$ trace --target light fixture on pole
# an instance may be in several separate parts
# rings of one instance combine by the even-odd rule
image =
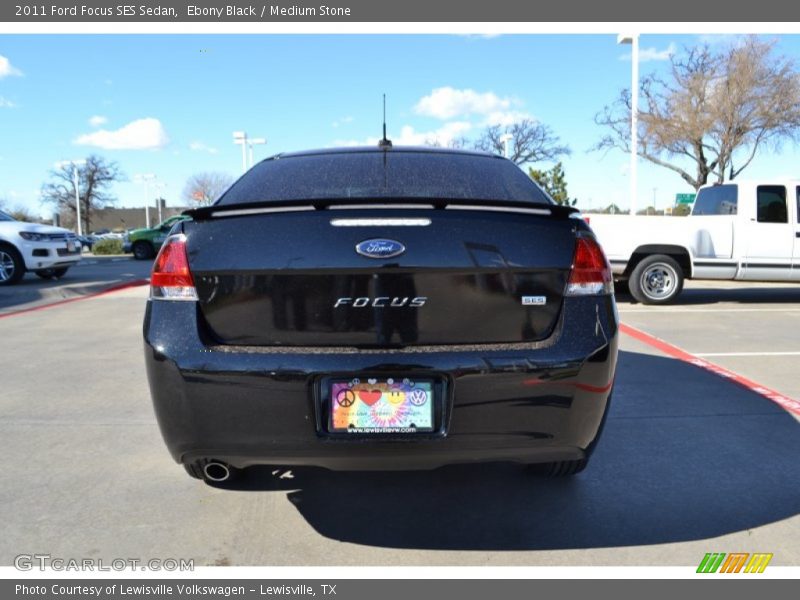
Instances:
[[[242,146],[242,164],[243,172],[247,172],[247,148],[248,138],[246,132],[240,131],[233,132],[233,137],[234,143]]]
[[[631,121],[630,176],[630,200],[631,204],[630,215],[636,215],[637,175],[638,127],[639,67],[639,43],[638,34],[635,33],[631,34],[621,34],[617,36],[617,44],[631,44]]]
[[[500,136],[499,141],[503,144],[504,154],[504,158],[509,158],[509,142],[513,139],[513,135],[509,133],[506,133]]]
[[[145,222],[146,220],[145,228],[150,228],[151,225],[149,211],[149,191],[148,186],[149,182],[156,179],[156,175],[150,173],[146,174],[138,174],[134,176],[134,180],[138,183],[144,183],[145,196],[144,200],[145,212]]]
[[[161,194],[157,194],[156,198],[158,214],[158,222],[161,223],[163,222],[162,211],[162,199],[160,195]],[[167,184],[162,182],[156,182],[153,186],[154,190],[162,190],[167,187]]]
[[[266,138],[253,138],[248,140],[249,154],[249,158],[250,166],[251,168],[254,164],[253,145],[265,145],[267,142]]]
[[[79,160],[66,160],[55,163],[55,168],[62,168],[68,165],[71,165],[73,169],[73,182],[75,195],[76,209],[77,231],[78,237],[83,235],[81,219],[81,211],[79,191],[79,174],[78,167],[86,164],[86,160],[81,159]]]

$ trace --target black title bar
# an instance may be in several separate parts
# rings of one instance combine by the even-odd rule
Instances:
[[[84,2],[72,0],[13,0],[0,3],[0,21],[37,23],[78,22],[102,23],[107,22],[305,22],[309,23],[332,22],[678,22],[740,22],[744,33],[752,22],[800,22],[800,4],[781,0],[761,0],[757,3],[701,2],[694,0],[671,0],[667,2],[648,2],[641,0],[441,0],[329,0],[311,1],[297,0],[280,3],[267,0],[150,0],[137,2],[120,0],[89,0]]]

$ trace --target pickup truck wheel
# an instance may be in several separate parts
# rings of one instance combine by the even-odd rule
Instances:
[[[12,285],[20,281],[24,275],[25,271],[24,263],[22,258],[18,251],[13,247],[8,245],[0,245],[0,285]]]
[[[630,294],[638,301],[644,304],[667,304],[674,300],[682,290],[684,282],[683,272],[679,264],[672,257],[665,255],[655,255],[646,257],[639,262],[633,270],[629,279]]]
[[[133,254],[135,259],[140,260],[144,260],[149,259],[153,257],[155,253],[153,247],[149,242],[143,241],[138,241],[133,244],[132,249]]]
[[[58,279],[64,276],[68,271],[70,267],[64,267],[60,268],[52,268],[39,270],[35,271],[36,275],[44,279]]]

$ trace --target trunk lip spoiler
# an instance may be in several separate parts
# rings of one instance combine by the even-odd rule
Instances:
[[[580,211],[576,208],[557,204],[533,203],[525,203],[503,200],[473,200],[462,198],[406,198],[338,198],[276,202],[254,202],[229,205],[214,205],[184,211],[182,214],[197,220],[213,218],[289,212],[316,211],[331,209],[351,210],[355,209],[372,210],[407,210],[411,209],[428,210],[462,210],[523,213],[554,217],[562,220]]]

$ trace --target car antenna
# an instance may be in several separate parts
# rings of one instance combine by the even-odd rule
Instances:
[[[379,142],[379,148],[388,148],[392,147],[392,142],[387,138],[386,133],[386,96],[384,92],[383,97],[383,138]]]

